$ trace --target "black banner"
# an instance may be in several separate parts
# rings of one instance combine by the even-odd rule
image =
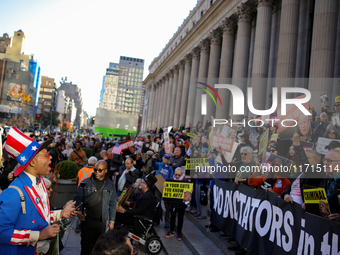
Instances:
[[[236,237],[239,244],[248,252],[252,254],[292,254],[296,255],[309,254],[314,254],[331,255],[339,253],[339,248],[340,222],[336,220],[331,220],[313,215],[305,212],[299,204],[293,204],[285,202],[275,194],[261,189],[256,190],[246,185],[237,185],[233,182],[223,182],[214,178],[214,206],[212,212],[212,223],[228,235]]]

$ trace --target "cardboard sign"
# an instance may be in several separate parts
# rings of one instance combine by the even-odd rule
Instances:
[[[160,174],[159,173],[156,177],[157,179],[157,183],[156,181],[155,185],[160,192],[163,193],[164,184],[165,180],[163,176]]]
[[[123,151],[134,145],[134,142],[132,138],[131,140],[129,140],[120,144],[120,147],[122,148],[122,152]]]
[[[335,125],[340,126],[340,117],[336,115],[333,115],[332,118],[332,124]]]
[[[168,180],[165,182],[165,186],[163,192],[163,198],[164,200],[169,199],[176,199],[187,202],[185,198],[185,192],[189,192],[190,194],[190,199],[188,200],[189,202],[191,198],[191,194],[193,190],[193,183],[182,181],[172,181]]]
[[[324,188],[319,188],[307,185],[304,185],[303,190],[303,197],[307,212],[323,217],[327,217],[331,213],[330,210],[325,190]]]
[[[159,148],[159,144],[157,143],[152,143],[152,150],[156,153],[158,153]]]
[[[208,163],[208,158],[188,158],[186,161],[186,170],[196,171],[196,167],[200,167],[204,165],[206,166],[210,165]]]
[[[234,142],[233,147],[231,152],[226,151],[222,151],[225,158],[227,162],[229,162],[233,161],[233,158],[237,148],[239,144],[240,143]],[[222,155],[218,154],[215,160],[217,162],[222,164],[223,163],[221,157],[221,156]]]
[[[328,153],[328,149],[324,148],[332,141],[336,141],[340,142],[340,140],[336,140],[320,137],[318,139],[318,143],[316,149],[317,152],[324,155]]]

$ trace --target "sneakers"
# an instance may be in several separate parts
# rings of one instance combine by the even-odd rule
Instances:
[[[202,215],[197,213],[192,216],[197,217],[201,216]]]
[[[222,239],[226,239],[231,238],[226,234],[221,234],[220,237]]]
[[[181,233],[177,233],[177,239],[178,241],[182,241],[182,237]]]
[[[190,206],[188,206],[185,210],[185,212],[191,212],[191,210],[192,210]]]
[[[174,236],[174,232],[173,231],[169,231],[165,236],[166,238],[170,238]]]
[[[197,210],[192,210],[191,209],[190,214],[197,214]]]
[[[204,215],[201,215],[196,218],[198,219],[204,219],[208,218]]]

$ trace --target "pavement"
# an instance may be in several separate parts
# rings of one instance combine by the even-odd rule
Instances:
[[[73,229],[67,229],[64,235],[62,240],[64,247],[64,248],[60,253],[60,255],[76,255],[81,253],[81,248],[80,244],[81,238],[80,233],[76,233],[74,229],[75,229],[77,220],[77,218],[73,218],[69,226]],[[144,255],[148,254],[145,248],[145,246],[141,245],[133,245],[137,248],[138,252],[138,255]],[[158,254],[163,255],[169,255],[163,250]]]

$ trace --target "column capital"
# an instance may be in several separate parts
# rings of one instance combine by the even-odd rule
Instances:
[[[155,91],[156,91],[156,84],[155,83],[150,86],[152,86],[152,90]]]
[[[255,11],[255,8],[252,6],[251,5],[242,3],[242,4],[237,7],[237,10],[238,22],[250,22],[252,20],[254,11]]]
[[[218,46],[221,42],[221,40],[222,32],[220,28],[216,28],[218,29],[215,29],[209,33],[209,37],[211,44],[218,44]]]
[[[185,66],[185,62],[187,62],[183,59],[179,61],[179,67],[182,68]]]
[[[192,61],[192,56],[189,52],[189,54],[185,55],[184,60],[185,61],[185,65],[190,65]]]
[[[165,74],[165,80],[168,81],[170,76],[170,70],[169,72]]]
[[[192,49],[191,53],[193,61],[194,60],[199,60],[200,54],[200,48],[198,47],[194,47],[196,48]]]
[[[274,3],[274,0],[256,0],[255,3],[257,6],[257,8],[264,6],[268,6],[273,7]]]
[[[223,35],[234,35],[236,30],[237,23],[236,20],[229,18],[227,18],[222,21]]]
[[[175,71],[174,68],[171,68],[169,71],[169,75],[172,76],[173,75]]]
[[[178,74],[180,66],[178,65],[180,64],[176,64],[174,67],[174,74]]]
[[[207,38],[204,39],[199,42],[199,45],[201,52],[208,53],[209,53],[210,45],[210,40]]]

